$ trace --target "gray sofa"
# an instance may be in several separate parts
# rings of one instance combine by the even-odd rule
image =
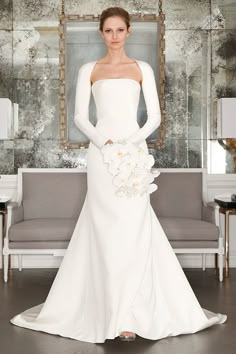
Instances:
[[[29,254],[48,254],[59,256],[64,254],[69,242],[84,201],[87,187],[86,170],[74,169],[18,169],[18,196],[16,202],[11,202],[8,207],[7,230],[3,248],[4,262],[4,282],[8,281],[8,263],[9,255],[13,254],[18,255],[19,265],[19,270],[22,270],[22,256]],[[215,213],[215,207],[213,202],[207,203],[206,198],[206,171],[202,169],[193,170],[189,169],[169,170],[159,169],[161,175],[155,179],[159,189],[150,196],[151,204],[173,248],[176,253],[202,253],[202,268],[205,269],[205,257],[207,253],[218,255],[219,279],[223,281],[223,259],[224,251],[223,240],[219,228],[216,224]]]

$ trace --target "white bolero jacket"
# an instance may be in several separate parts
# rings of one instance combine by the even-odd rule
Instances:
[[[74,121],[79,129],[100,149],[101,149],[110,138],[102,135],[89,120],[89,106],[91,91],[91,84],[90,79],[92,71],[97,61],[93,61],[82,65],[79,70],[76,88]],[[136,60],[142,73],[142,89],[145,101],[147,112],[147,119],[144,125],[126,139],[135,144],[138,145],[144,140],[160,125],[161,119],[161,115],[159,101],[153,69],[148,63],[140,60]]]

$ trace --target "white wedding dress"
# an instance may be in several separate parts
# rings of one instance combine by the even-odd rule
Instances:
[[[128,139],[135,144],[140,144],[148,152],[145,139],[160,125],[160,111],[153,70],[149,64],[140,60],[135,60],[143,74],[142,87],[147,109],[147,122],[141,129],[137,122],[137,112],[141,87],[136,80],[127,78],[98,79],[91,87],[90,76],[96,62],[85,63],[80,69],[77,83],[75,117],[76,124],[90,139],[87,160],[87,192],[83,207],[67,250],[45,302],[29,309],[15,316],[10,320],[12,324],[34,330],[41,331],[91,343],[102,343],[107,339],[113,339],[119,335],[121,331],[131,331],[144,338],[156,340],[169,336],[194,333],[212,325],[224,323],[228,319],[226,315],[211,312],[201,307],[163,230],[151,206],[149,194],[129,198],[116,196],[112,178],[102,158],[101,148],[108,139],[115,141],[122,139]],[[88,109],[92,90],[97,110],[97,123],[94,127],[88,120]]]

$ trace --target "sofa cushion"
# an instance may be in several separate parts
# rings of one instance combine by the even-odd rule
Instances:
[[[204,240],[202,241],[218,240],[219,234],[219,230],[217,226],[211,223],[205,221],[187,218],[170,217],[159,217],[160,223],[169,240],[173,240],[177,241],[177,240],[199,241]]]
[[[70,241],[46,241],[48,242],[42,241],[32,241],[34,242],[28,241],[17,241],[15,242],[9,242],[9,248],[12,249],[67,249],[69,242]]]
[[[200,170],[199,172],[161,172],[159,176],[154,180],[158,187],[158,190],[151,194],[150,199],[153,208],[158,216],[173,217],[183,217],[197,219],[202,219],[202,174]]]
[[[22,203],[24,210],[24,220],[40,218],[78,218],[83,205],[87,190],[87,172],[71,172],[27,172],[22,174],[23,194],[22,199]]]
[[[170,241],[171,246],[175,249],[182,248],[218,248],[218,241]]]
[[[12,241],[65,241],[70,240],[71,237],[76,224],[76,219],[60,218],[53,218],[51,219],[36,219],[28,220],[12,225],[9,229],[9,240]]]

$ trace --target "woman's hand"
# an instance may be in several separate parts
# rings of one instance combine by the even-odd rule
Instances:
[[[108,139],[104,145],[108,144],[112,144],[113,142],[110,138],[109,141]]]

